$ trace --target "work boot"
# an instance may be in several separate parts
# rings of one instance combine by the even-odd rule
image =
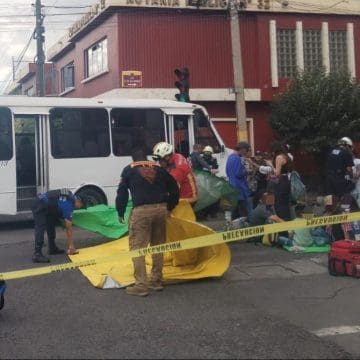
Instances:
[[[164,288],[161,281],[160,280],[158,281],[150,281],[148,284],[148,288],[156,291],[162,291]]]
[[[60,249],[56,247],[52,248],[49,248],[48,253],[50,255],[54,255],[63,254],[66,252],[62,249]]]
[[[146,287],[139,285],[134,285],[132,286],[128,286],[126,289],[126,293],[129,295],[131,295],[143,297],[148,295],[149,293]]]
[[[35,252],[33,256],[32,261],[35,263],[49,263],[50,261],[47,257],[43,256],[44,255],[40,252]]]

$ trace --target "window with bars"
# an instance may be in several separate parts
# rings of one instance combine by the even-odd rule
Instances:
[[[330,72],[340,71],[344,71],[348,70],[347,53],[347,40],[346,31],[329,31],[329,46],[330,68]]]
[[[307,71],[312,71],[318,69],[322,67],[322,51],[321,30],[303,30],[303,38],[304,60],[304,69]]]
[[[289,29],[277,29],[277,48],[278,64],[278,68],[279,78],[291,78],[295,75],[297,66],[296,63],[296,39],[295,30]]]
[[[86,71],[85,76],[86,78],[94,76],[103,72],[107,70],[108,68],[107,44],[107,39],[105,38],[86,50],[85,58],[86,60]]]

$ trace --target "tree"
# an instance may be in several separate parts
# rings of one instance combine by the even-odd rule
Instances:
[[[290,82],[286,91],[278,96],[271,104],[272,110],[269,120],[270,126],[278,132],[285,141],[296,148],[300,148],[313,155],[320,165],[324,164],[324,157],[330,146],[334,145],[341,136],[347,136],[355,140],[360,140],[360,86],[353,80],[349,74],[338,72],[327,74],[323,68],[317,71],[300,73]]]

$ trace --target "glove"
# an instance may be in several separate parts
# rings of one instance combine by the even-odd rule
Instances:
[[[124,217],[120,217],[119,215],[118,219],[119,223],[124,224],[125,224],[125,220]]]

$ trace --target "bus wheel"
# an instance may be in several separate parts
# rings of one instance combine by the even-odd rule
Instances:
[[[87,207],[89,207],[107,203],[105,196],[99,191],[93,188],[89,188],[81,190],[77,194],[80,196],[84,196],[86,199],[86,203]]]
[[[5,301],[4,295],[1,295],[0,300],[0,309],[2,309],[4,307]]]

